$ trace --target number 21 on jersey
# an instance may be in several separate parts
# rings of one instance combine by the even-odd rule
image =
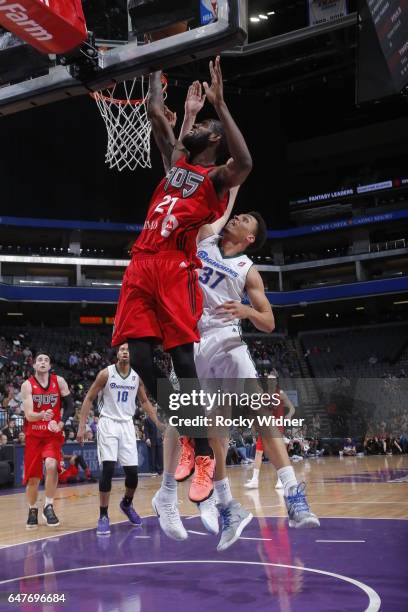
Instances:
[[[176,217],[172,212],[179,198],[177,197],[171,197],[170,195],[166,195],[162,201],[154,208],[154,213],[165,214],[164,218],[161,225],[161,235],[166,238],[169,236],[172,231],[178,227],[178,221]]]

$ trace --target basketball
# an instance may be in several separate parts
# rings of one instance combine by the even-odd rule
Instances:
[[[153,41],[161,40],[187,31],[188,26],[187,21],[181,21],[168,26],[162,29],[156,30],[148,34],[151,39]]]

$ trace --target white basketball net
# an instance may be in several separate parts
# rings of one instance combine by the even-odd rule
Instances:
[[[116,168],[119,172],[126,168],[133,171],[139,166],[143,168],[151,168],[150,149],[151,124],[147,116],[148,81],[142,76],[116,85],[109,89],[92,93],[106,126],[108,140],[105,161],[111,169]],[[140,99],[134,99],[136,89]]]

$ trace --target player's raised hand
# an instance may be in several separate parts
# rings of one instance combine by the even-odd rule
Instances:
[[[203,93],[201,83],[198,81],[194,81],[190,86],[188,90],[185,102],[185,115],[196,116],[200,112],[204,105],[206,97]]]
[[[209,86],[207,82],[204,82],[203,85],[206,96],[209,102],[214,106],[221,104],[224,100],[223,91],[223,80],[220,62],[220,58],[221,57],[217,56],[214,62],[210,60],[209,67],[211,78],[211,86]]]
[[[169,123],[172,128],[174,128],[177,122],[177,114],[169,109],[165,104],[164,107],[164,114]]]
[[[249,311],[249,307],[237,301],[230,300],[225,302],[221,305],[216,308],[218,314],[226,315],[223,321],[228,322],[232,321],[236,319],[244,319],[248,318]]]

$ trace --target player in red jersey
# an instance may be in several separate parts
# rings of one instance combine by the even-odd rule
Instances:
[[[202,313],[202,296],[195,269],[202,266],[196,255],[196,237],[201,226],[214,221],[223,215],[227,207],[230,188],[242,184],[252,169],[252,160],[244,139],[232,117],[224,100],[222,75],[219,56],[214,63],[210,62],[211,85],[204,83],[205,94],[199,102],[202,107],[205,97],[213,106],[219,118],[196,123],[186,115],[182,133],[186,134],[181,141],[177,141],[164,109],[160,72],[150,76],[149,112],[153,133],[168,171],[154,193],[143,229],[132,250],[132,260],[125,273],[115,319],[115,326],[112,344],[117,345],[127,341],[130,349],[132,367],[136,370],[155,399],[158,400],[158,382],[164,375],[154,366],[153,353],[155,344],[160,341],[171,356],[178,381],[197,381],[193,347],[199,339],[197,325]],[[167,531],[178,539],[185,539],[187,534],[179,518],[174,473],[177,466],[179,450],[177,436],[169,431],[166,435],[164,453],[165,472],[159,498],[154,498],[155,509],[163,502],[160,512],[161,526],[168,518],[173,527]],[[190,500],[200,502],[212,495],[214,463],[207,439],[197,438],[196,442],[197,466],[196,478],[200,481],[200,500],[190,488]],[[219,162],[230,155],[229,164]],[[166,393],[171,393],[172,389],[169,383]]]
[[[62,418],[66,419],[74,413],[74,407],[68,386],[64,378],[55,374],[50,374],[51,362],[49,355],[42,353],[38,353],[33,361],[34,375],[23,383],[21,389],[25,419],[24,429],[26,436],[24,459],[24,481],[29,508],[28,520],[26,525],[27,529],[34,529],[38,527],[38,514],[37,501],[39,484],[43,476],[43,461],[45,465],[45,501],[42,515],[48,526],[53,527],[60,525],[53,508],[53,501],[58,482],[58,469],[64,437],[62,431],[64,424]]]
[[[71,484],[84,481],[85,479],[91,482],[97,481],[92,476],[91,472],[82,455],[67,455],[61,454],[61,457],[58,470],[58,482],[61,484]],[[79,477],[79,467],[81,467],[86,478]],[[66,467],[66,460],[68,463],[68,467]]]

